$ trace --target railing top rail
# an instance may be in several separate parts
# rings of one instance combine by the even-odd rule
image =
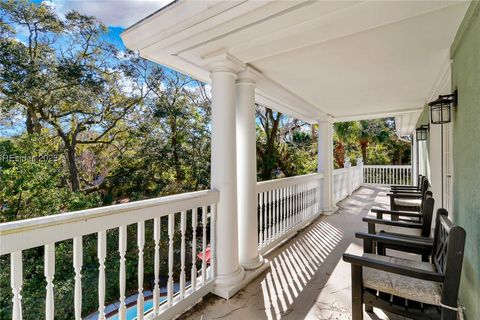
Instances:
[[[59,214],[55,215],[11,222],[0,224],[0,255],[68,239],[135,223],[202,206],[217,203],[219,199],[219,192],[215,190],[200,191],[156,198],[128,203]]]
[[[333,171],[333,175],[335,175],[348,172],[348,169],[350,168],[341,168],[337,169],[334,169]],[[354,168],[353,166],[352,168]]]
[[[365,165],[362,167],[367,168],[407,168],[407,169],[411,168],[411,165]]]
[[[304,183],[312,181],[319,180],[323,178],[323,173],[312,173],[314,174],[309,174],[291,177],[271,180],[259,182],[257,182],[256,189],[257,193],[262,192],[268,191],[290,186]]]

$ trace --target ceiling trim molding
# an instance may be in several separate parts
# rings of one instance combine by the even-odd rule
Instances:
[[[401,109],[393,111],[375,113],[363,114],[356,115],[343,117],[336,117],[334,118],[334,122],[346,122],[350,121],[367,120],[380,118],[393,117],[400,115],[412,113],[420,112],[423,110],[423,106],[419,108],[401,110]]]

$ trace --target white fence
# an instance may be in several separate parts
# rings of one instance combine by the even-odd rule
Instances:
[[[215,216],[219,193],[215,191],[201,191],[135,202],[8,223],[0,224],[0,256],[10,254],[12,305],[12,319],[22,319],[22,285],[32,275],[24,274],[22,254],[26,250],[37,247],[44,247],[44,273],[46,285],[45,306],[45,319],[49,320],[54,319],[54,307],[55,247],[61,242],[73,240],[73,258],[72,269],[74,273],[74,297],[71,302],[74,307],[75,319],[82,319],[82,294],[91,294],[90,290],[82,293],[82,275],[85,271],[83,265],[84,254],[83,250],[86,237],[96,237],[96,258],[98,262],[98,319],[106,319],[105,303],[119,302],[119,319],[125,319],[126,307],[126,260],[127,242],[136,241],[138,271],[137,319],[171,318],[183,312],[206,294],[212,290],[215,276]],[[105,301],[106,274],[113,271],[106,270],[107,240],[107,231],[109,236],[115,233],[118,242],[119,278],[119,287],[118,298],[114,301]],[[151,243],[154,269],[153,308],[144,313],[144,250],[147,241]],[[166,297],[160,297],[160,276],[167,277]],[[208,267],[206,259],[197,262],[197,254],[202,252],[202,257],[208,257],[208,249],[211,257],[209,263],[213,267]],[[168,274],[160,275],[160,265],[163,261],[167,262]],[[134,228],[136,239],[127,239],[127,227]],[[180,256],[175,258],[180,265],[180,270],[174,270],[174,252],[180,252]],[[190,239],[187,252],[186,236]],[[160,252],[168,253],[160,258]],[[167,239],[161,239],[163,235],[168,235]],[[185,260],[188,253],[189,261]],[[146,233],[152,237],[146,238]],[[174,272],[179,275],[174,278]]]
[[[350,195],[363,184],[362,166],[361,164],[356,166],[351,167],[349,166],[345,168],[339,169],[334,170],[333,175],[334,200],[337,202],[345,198]]]
[[[320,213],[322,208],[320,202],[322,174],[310,174],[305,175],[262,182],[257,183],[257,194],[258,200],[257,205],[258,221],[258,244],[261,255],[277,245],[296,231],[306,225]]]
[[[410,165],[364,165],[364,184],[385,185],[412,185],[412,169]]]

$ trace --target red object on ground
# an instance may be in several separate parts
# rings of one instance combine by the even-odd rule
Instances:
[[[205,260],[208,264],[210,263],[211,255],[211,250],[210,246],[208,246],[205,251]],[[203,253],[204,252],[200,252],[197,256],[200,260],[204,260]]]

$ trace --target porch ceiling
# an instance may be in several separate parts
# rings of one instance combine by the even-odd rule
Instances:
[[[449,48],[468,6],[469,1],[199,1],[179,0],[160,10],[126,30],[121,36],[127,47],[139,51],[144,57],[165,65],[203,81],[209,82],[208,59],[217,54],[226,53],[261,72],[264,78],[258,82],[257,101],[269,104],[273,108],[310,121],[329,113],[338,121],[385,116],[415,116],[429,98],[437,94],[437,85],[449,63]]]

